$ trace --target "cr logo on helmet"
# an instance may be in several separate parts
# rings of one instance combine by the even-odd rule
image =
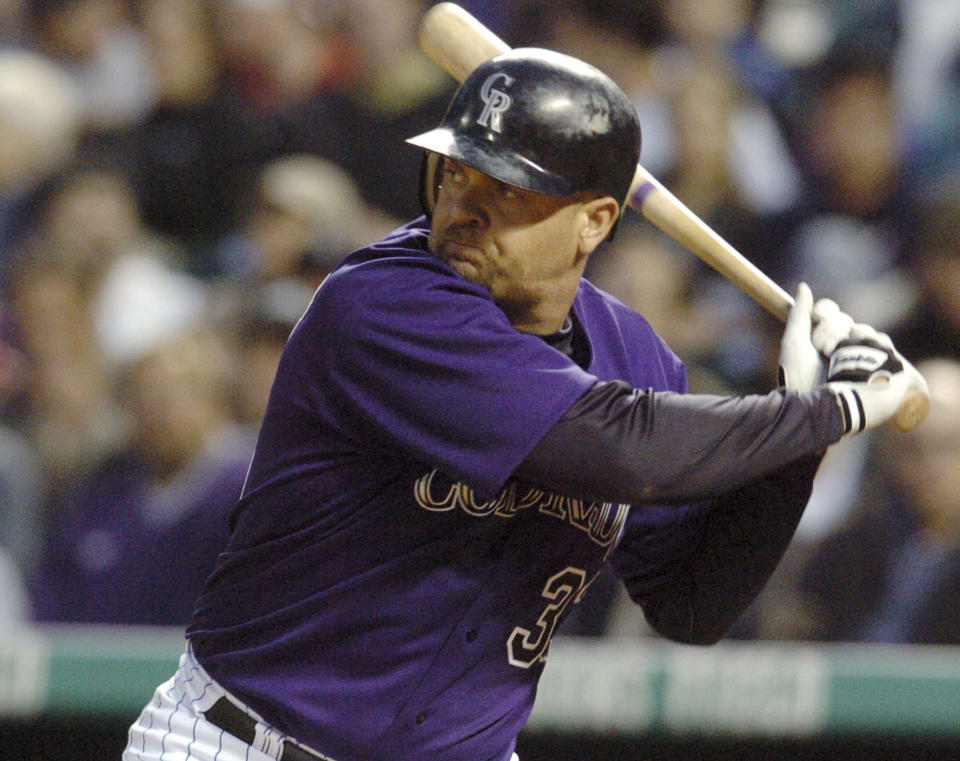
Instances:
[[[503,132],[503,115],[510,107],[512,100],[510,96],[502,90],[493,88],[494,83],[499,79],[503,80],[504,87],[508,87],[514,82],[514,78],[503,72],[498,72],[489,76],[484,82],[480,91],[480,97],[484,104],[484,108],[477,120],[478,124],[499,133]]]

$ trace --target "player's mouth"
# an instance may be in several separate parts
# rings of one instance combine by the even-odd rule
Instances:
[[[482,253],[482,249],[475,245],[454,240],[447,240],[442,244],[441,249],[446,256],[452,258],[465,258],[467,259],[476,258],[478,254]]]
[[[467,265],[478,270],[484,257],[484,249],[475,243],[455,238],[444,238],[438,247],[437,256],[443,261],[456,269],[461,269],[457,265]]]

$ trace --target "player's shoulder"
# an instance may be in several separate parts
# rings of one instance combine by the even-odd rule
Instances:
[[[604,290],[585,278],[581,278],[576,298],[578,308],[593,320],[609,320],[621,327],[655,334],[654,330],[647,320],[637,311],[615,296]]]
[[[663,369],[667,378],[667,387],[676,389],[685,388],[685,373],[681,359],[642,314],[620,299],[585,279],[581,279],[575,302],[575,309],[586,329],[592,344],[610,347],[620,347],[623,352],[643,363],[654,365]]]
[[[425,314],[440,309],[453,310],[462,306],[465,297],[476,306],[481,302],[492,302],[487,291],[463,278],[454,270],[431,254],[428,247],[429,222],[424,216],[398,228],[381,240],[348,254],[327,277],[316,292],[303,320],[308,323],[340,328],[360,322],[391,320],[402,314]]]
[[[368,278],[382,277],[385,271],[398,267],[406,267],[429,266],[429,255],[427,244],[429,229],[425,219],[422,217],[397,228],[380,240],[358,249],[349,254],[339,263],[325,280],[324,285]]]
[[[454,271],[431,254],[428,247],[429,222],[424,216],[399,227],[380,240],[357,250],[346,256],[328,276],[321,287],[320,294],[340,298],[346,295],[382,290],[400,297],[422,284],[444,282],[459,284],[462,280]]]

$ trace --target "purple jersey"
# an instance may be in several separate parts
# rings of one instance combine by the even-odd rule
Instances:
[[[613,554],[623,575],[649,571],[686,544],[663,526],[686,514],[683,508],[635,512],[636,529],[628,529],[628,506],[579,501],[511,480],[511,474],[549,428],[598,380],[622,379],[636,387],[687,391],[682,364],[639,315],[583,280],[572,308],[589,341],[590,363],[585,370],[538,337],[517,332],[489,295],[428,253],[426,221],[420,218],[381,242],[350,256],[328,277],[289,339],[278,372],[242,499],[234,514],[231,542],[201,596],[189,632],[198,659],[221,684],[281,730],[343,761],[364,759],[466,761],[507,758],[532,706],[554,628]],[[652,530],[678,538],[658,545],[656,557],[645,560],[645,538]],[[617,547],[627,533],[632,549]]]

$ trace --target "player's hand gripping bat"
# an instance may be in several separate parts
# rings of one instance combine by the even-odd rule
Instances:
[[[662,231],[691,251],[775,316],[784,321],[793,303],[792,297],[735,249],[672,194],[638,163],[630,190],[628,204]],[[419,30],[419,43],[424,52],[439,66],[459,82],[463,81],[475,68],[493,56],[508,51],[509,46],[464,9],[451,2],[442,2],[431,7],[423,17]],[[906,431],[915,427],[925,418],[929,408],[929,398],[919,390],[907,395],[891,422],[899,430]]]

